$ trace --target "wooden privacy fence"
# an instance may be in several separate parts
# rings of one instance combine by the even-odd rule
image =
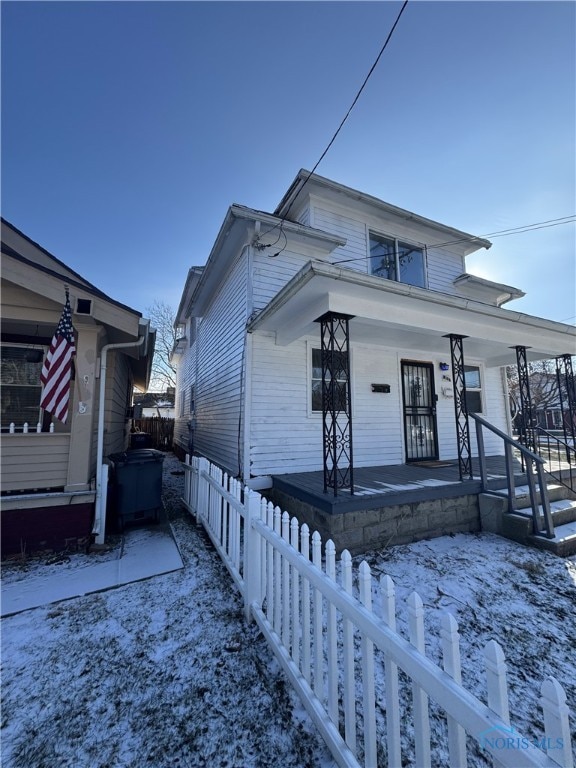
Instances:
[[[171,450],[173,442],[174,428],[174,419],[171,418],[157,417],[148,417],[134,420],[135,431],[150,434],[151,448],[161,450]]]
[[[440,631],[443,669],[425,655],[423,607],[417,592],[408,598],[409,640],[397,633],[394,584],[387,575],[380,580],[378,614],[372,607],[373,581],[368,563],[361,562],[354,586],[351,556],[345,549],[337,565],[334,542],[326,542],[323,557],[321,537],[297,521],[202,458],[186,458],[184,500],[186,507],[201,522],[243,596],[246,618],[255,620],[340,766],[375,768],[414,765],[423,768],[440,765],[465,768],[471,748],[475,753],[476,764],[511,767],[538,766],[573,768],[573,762],[566,697],[561,685],[551,676],[541,686],[540,705],[543,711],[543,735],[529,739],[515,730],[510,722],[504,654],[495,640],[485,646],[487,705],[462,687],[458,627],[452,615],[444,614]],[[375,681],[384,681],[377,697]]]

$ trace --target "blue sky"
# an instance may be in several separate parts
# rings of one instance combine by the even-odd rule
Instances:
[[[301,167],[311,170],[346,112],[381,47],[402,3],[392,2],[3,2],[2,9],[2,215],[112,297],[144,313],[156,298],[177,307],[188,266],[204,264],[229,204],[235,202],[271,212]],[[437,221],[479,235],[566,216],[576,212],[576,4],[569,2],[441,2],[410,0],[391,42],[338,138],[316,172]],[[468,271],[524,289],[528,295],[508,308],[570,323],[576,315],[575,228],[574,223],[493,240],[493,248],[468,258]]]

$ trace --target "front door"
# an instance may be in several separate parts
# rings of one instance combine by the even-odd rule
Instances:
[[[433,364],[427,363],[401,361],[402,375],[403,405],[406,454],[406,461],[438,460],[437,430],[436,425],[436,399],[434,389]]]

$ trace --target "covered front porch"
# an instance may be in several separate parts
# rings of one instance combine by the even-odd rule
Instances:
[[[275,347],[287,347],[304,339],[318,348],[312,358],[312,374],[321,397],[316,409],[322,416],[323,491],[344,496],[351,491],[357,496],[381,495],[382,486],[369,487],[363,479],[370,458],[367,446],[372,439],[375,460],[386,453],[396,461],[403,453],[407,466],[433,460],[449,464],[436,469],[445,469],[458,480],[474,480],[473,415],[485,418],[486,453],[502,454],[511,431],[504,366],[516,365],[520,387],[520,406],[525,427],[520,441],[536,452],[537,443],[529,385],[529,362],[556,357],[558,377],[566,381],[567,413],[576,409],[570,349],[575,348],[576,330],[570,326],[508,310],[470,298],[433,291],[329,265],[310,262],[254,317],[247,330],[274,333]],[[371,432],[374,422],[387,429],[387,448]],[[396,370],[389,365],[385,374],[373,364],[388,354]],[[406,484],[402,478],[391,486]],[[444,478],[429,478],[437,483]]]
[[[358,468],[354,493],[329,494],[324,491],[324,473],[320,471],[272,476],[272,487],[263,495],[319,532],[323,540],[332,539],[338,552],[346,549],[356,554],[443,535],[489,531],[528,545],[543,548],[562,556],[576,553],[576,492],[569,488],[568,480],[573,478],[573,467],[566,461],[544,461],[544,472],[535,480],[532,469],[523,464],[520,452],[515,450],[514,455],[473,458],[471,476],[460,480],[459,461],[440,461]]]
[[[272,489],[331,515],[343,514],[404,504],[409,504],[478,494],[483,490],[478,459],[472,458],[472,477],[460,480],[458,460],[439,461],[355,468],[354,474],[354,492],[342,490],[336,495],[324,491],[324,471],[316,471],[272,476]],[[488,476],[488,487],[493,490],[506,488],[507,481],[505,456],[487,456],[486,461]],[[526,476],[519,460],[513,459],[515,484],[521,487],[526,481]]]
[[[322,471],[277,475],[272,476],[272,488],[263,492],[266,497],[320,534],[323,541],[331,539],[339,552],[347,548],[353,555],[443,535],[478,532],[482,529],[479,498],[482,488],[479,465],[474,458],[472,477],[460,481],[458,460],[442,462],[423,462],[424,466],[412,464],[390,465],[359,468],[355,470],[354,493],[342,491],[336,495],[324,492],[324,475]],[[507,484],[505,459],[501,456],[486,457],[490,489],[505,489]],[[515,462],[514,481],[519,488],[527,481],[519,462]]]

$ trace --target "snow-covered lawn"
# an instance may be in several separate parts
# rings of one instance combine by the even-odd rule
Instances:
[[[176,572],[104,592],[34,609],[2,620],[2,765],[6,768],[162,768],[207,766],[220,768],[333,766],[333,761],[295,697],[254,625],[245,624],[238,594],[205,535],[179,507],[182,479],[177,461],[169,454],[164,463],[164,487],[166,504],[185,567]],[[369,553],[366,557],[376,576],[387,572],[397,584],[399,631],[406,633],[405,597],[417,589],[426,607],[427,651],[437,661],[439,612],[451,610],[460,624],[464,683],[485,700],[482,648],[489,639],[499,640],[508,656],[511,720],[521,734],[540,734],[541,717],[537,703],[541,679],[552,674],[564,685],[572,712],[576,696],[576,559],[564,560],[485,534],[449,537],[394,548],[385,553]],[[6,566],[3,577],[10,580],[59,568],[81,567],[87,556],[71,555],[69,561],[47,565],[41,560],[26,567]],[[405,765],[414,765],[408,749]]]

